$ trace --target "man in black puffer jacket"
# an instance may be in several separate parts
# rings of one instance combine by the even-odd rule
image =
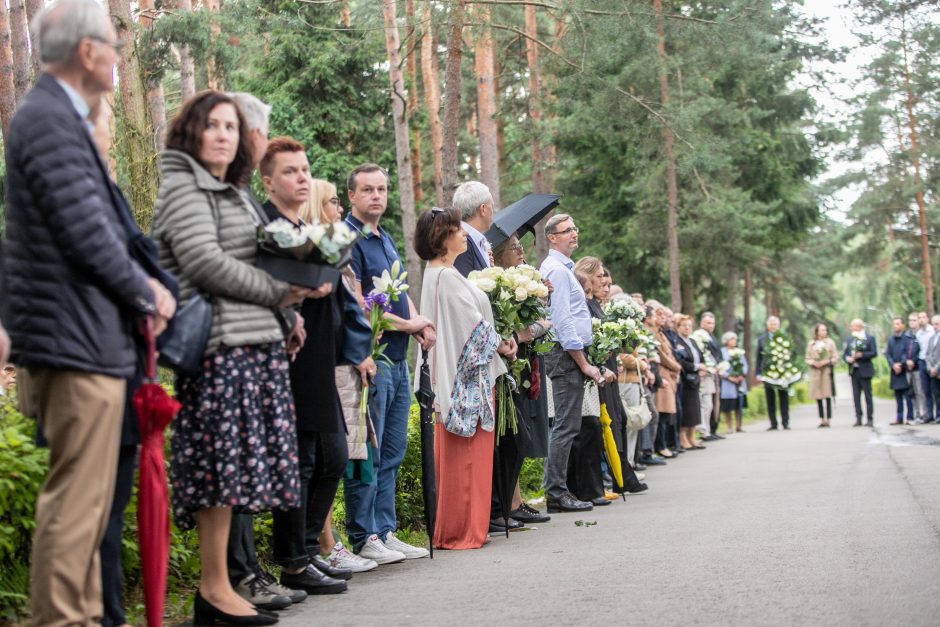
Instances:
[[[168,291],[129,257],[127,232],[120,219],[118,204],[88,130],[87,115],[103,94],[113,90],[112,75],[119,42],[106,12],[93,0],[62,0],[45,8],[33,21],[40,36],[38,51],[46,69],[15,115],[6,138],[7,200],[7,240],[3,248],[5,283],[3,321],[12,339],[12,361],[19,367],[19,395],[22,412],[37,419],[50,448],[50,471],[37,501],[31,572],[32,619],[36,625],[98,624],[102,614],[98,549],[111,505],[125,396],[125,380],[135,372],[136,354],[131,328],[141,316],[156,315],[159,328],[173,312],[174,302]]]

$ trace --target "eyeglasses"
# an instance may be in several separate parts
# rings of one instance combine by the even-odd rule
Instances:
[[[120,55],[122,51],[126,45],[126,43],[122,41],[111,41],[102,37],[96,36],[89,36],[89,39],[102,43],[109,46],[113,48],[116,53]]]
[[[332,197],[334,198],[330,198],[327,202],[334,205],[340,205],[340,199],[337,197]]]
[[[523,246],[520,244],[516,244],[509,247],[509,249],[513,252],[518,253],[522,253],[523,251]]]
[[[578,234],[580,229],[576,226],[572,226],[564,230],[555,232],[549,234],[562,235],[567,235],[573,232],[573,233]]]

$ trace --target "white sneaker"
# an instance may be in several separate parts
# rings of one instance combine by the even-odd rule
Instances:
[[[387,548],[378,537],[374,533],[367,541],[360,550],[358,556],[364,559],[371,560],[380,565],[390,564],[400,562],[406,560],[406,555],[398,551]]]
[[[378,567],[378,563],[371,559],[366,559],[356,555],[351,552],[339,541],[332,549],[328,559],[331,566],[338,568],[348,568],[354,573],[358,573],[370,571]]]
[[[398,539],[393,532],[389,532],[385,541],[386,548],[399,552],[405,555],[406,559],[414,559],[423,558],[429,556],[429,551],[423,548],[410,545]]]

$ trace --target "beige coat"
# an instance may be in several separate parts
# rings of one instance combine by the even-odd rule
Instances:
[[[832,382],[832,368],[838,362],[839,356],[838,350],[834,342],[830,337],[823,340],[811,340],[808,345],[805,356],[805,360],[809,369],[809,394],[812,399],[819,400],[834,397],[834,392]],[[825,361],[829,364],[819,368],[811,365],[816,361]]]
[[[289,289],[289,285],[254,267],[257,247],[257,229],[260,219],[237,188],[214,177],[189,155],[180,151],[168,150],[160,154],[161,183],[154,211],[153,236],[158,244],[161,265],[179,279],[182,305],[197,287],[210,297],[213,308],[213,321],[205,356],[214,353],[222,344],[233,347],[282,341],[284,336],[274,311]]]
[[[676,413],[677,409],[676,402],[676,393],[681,367],[674,357],[669,340],[661,330],[655,334],[655,339],[659,344],[658,351],[660,359],[660,376],[662,380],[662,386],[656,391],[655,402],[657,410],[661,413]]]

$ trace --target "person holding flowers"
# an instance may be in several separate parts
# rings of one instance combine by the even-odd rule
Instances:
[[[748,365],[744,349],[737,348],[737,334],[733,332],[726,332],[722,337],[721,361],[718,365],[718,371],[721,378],[720,395],[720,413],[725,419],[727,426],[727,435],[736,432],[743,432],[742,425],[742,419],[743,411],[746,401]]]
[[[793,372],[791,357],[792,349],[792,342],[780,332],[780,318],[772,315],[766,321],[767,332],[758,338],[757,349],[756,378],[763,384],[770,424],[769,430],[778,430],[777,413],[778,399],[783,430],[789,430],[789,385],[794,381],[790,379],[798,374]]]
[[[832,402],[835,395],[833,372],[834,367],[838,360],[837,348],[834,342],[828,335],[828,330],[825,324],[821,323],[814,326],[813,340],[808,343],[805,356],[805,362],[810,367],[809,382],[809,396],[816,401],[820,420],[819,428],[831,427],[830,423],[832,416]]]
[[[502,339],[496,329],[489,297],[455,269],[454,260],[467,249],[467,233],[462,229],[458,210],[435,208],[422,214],[417,222],[413,245],[419,256],[428,263],[423,277],[422,312],[437,330],[437,342],[429,353],[429,365],[435,397],[435,474],[437,485],[437,518],[432,540],[434,546],[449,549],[479,548],[486,542],[490,518],[494,443],[496,426],[493,389],[497,378],[507,372],[505,363],[497,355],[514,356],[517,348],[514,341]]]
[[[872,379],[876,373],[872,360],[877,354],[876,339],[865,331],[865,324],[861,319],[855,318],[850,323],[850,335],[846,340],[842,356],[843,360],[848,364],[852,384],[854,405],[856,420],[854,426],[862,426],[862,411],[861,398],[864,393],[867,426],[873,426],[873,410]]]

